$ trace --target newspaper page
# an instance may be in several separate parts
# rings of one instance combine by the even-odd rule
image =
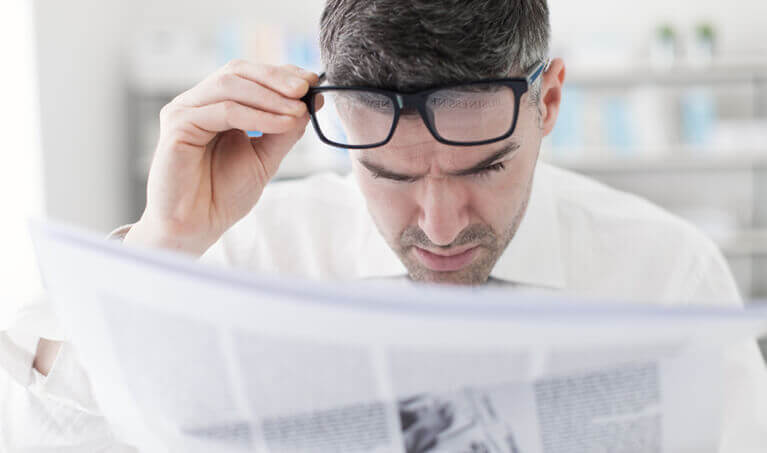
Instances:
[[[122,440],[144,451],[489,453],[716,452],[722,424],[722,357],[729,346],[753,339],[767,331],[767,311],[761,309],[675,308],[581,301],[561,295],[493,289],[388,286],[380,283],[325,284],[254,275],[204,266],[188,258],[166,252],[135,249],[59,226],[34,224],[33,233],[45,284],[89,375],[96,400]]]

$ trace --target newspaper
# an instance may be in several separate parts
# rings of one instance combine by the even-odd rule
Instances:
[[[33,224],[33,234],[45,284],[89,375],[96,400],[121,439],[143,451],[492,453],[661,452],[716,452],[721,431],[723,356],[729,345],[757,337],[767,331],[767,312],[762,309],[678,308],[583,301],[561,295],[488,288],[481,289],[386,285],[380,282],[328,284],[257,275],[203,265],[187,257],[161,251],[142,250],[55,225]]]

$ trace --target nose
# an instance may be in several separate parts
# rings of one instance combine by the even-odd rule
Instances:
[[[438,246],[447,246],[454,242],[460,232],[469,226],[469,220],[467,202],[467,196],[458,183],[451,181],[446,177],[426,177],[420,202],[421,210],[419,221],[419,226],[428,237],[432,243]]]

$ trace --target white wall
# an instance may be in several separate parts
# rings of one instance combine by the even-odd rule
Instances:
[[[27,0],[10,0],[4,2],[0,8],[0,53],[3,57],[4,69],[0,74],[0,127],[3,138],[2,164],[0,173],[0,251],[0,331],[12,324],[18,307],[29,301],[41,291],[41,286],[31,240],[27,230],[27,217],[32,216],[39,217],[43,212],[42,175],[42,162],[38,137],[39,127],[37,107],[37,89],[35,81],[34,40],[32,10]]]
[[[127,196],[127,182],[125,156],[121,69],[122,19],[122,2],[115,0],[90,1],[86,0],[36,0],[35,5],[41,107],[42,141],[44,155],[46,207],[48,214],[58,219],[105,231],[124,219],[123,201]]]
[[[230,22],[234,19],[240,19],[244,24],[277,22],[296,29],[317,28],[324,1],[320,0],[222,0],[214,1],[194,0],[135,0],[126,5],[125,21],[136,27],[146,24],[155,25],[162,24],[181,25],[202,30],[220,25],[225,22]]]

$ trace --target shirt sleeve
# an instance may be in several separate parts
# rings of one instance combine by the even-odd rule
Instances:
[[[4,354],[14,350],[19,360],[14,362],[18,368],[13,372],[6,366],[0,369],[0,451],[66,452],[70,451],[133,452],[138,450],[117,439],[105,418],[101,415],[91,394],[90,383],[77,358],[76,352],[68,342],[63,344],[48,375],[44,377],[32,367],[33,354],[12,342],[8,333],[3,331],[0,346]]]
[[[719,453],[751,453],[764,452],[767,445],[767,367],[756,341],[752,340],[741,344],[737,344],[727,349],[725,356],[724,384],[725,406],[723,433]],[[702,259],[697,284],[693,285],[691,300],[696,303],[730,305],[743,305],[735,281],[725,260],[719,251],[715,249]]]

